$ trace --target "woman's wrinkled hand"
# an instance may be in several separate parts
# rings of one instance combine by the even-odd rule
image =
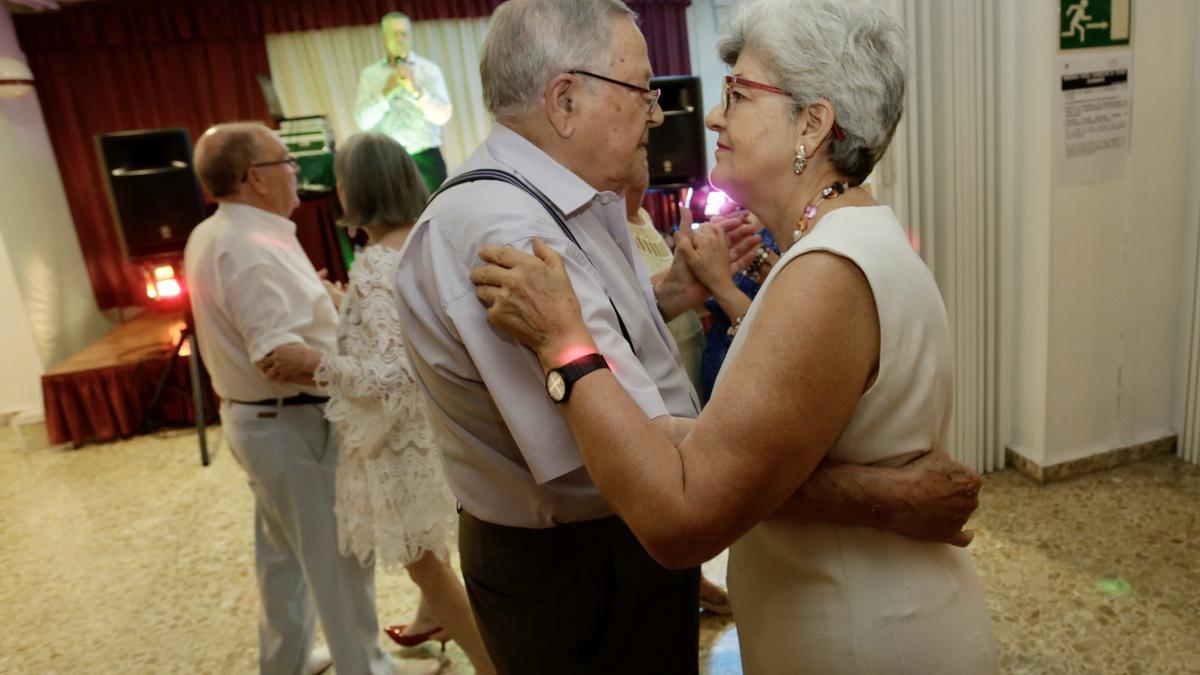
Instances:
[[[533,239],[533,256],[509,247],[489,246],[482,247],[478,255],[486,264],[471,271],[470,278],[476,287],[476,295],[487,310],[488,322],[533,351],[547,367],[558,367],[561,355],[577,347],[594,346],[581,315],[580,305],[562,260],[558,253],[538,239]]]
[[[713,294],[711,287],[702,281],[688,263],[684,250],[691,242],[693,236],[705,226],[725,234],[728,253],[727,268],[729,278],[752,260],[762,239],[757,233],[757,226],[748,222],[748,213],[743,211],[714,219],[694,228],[690,224],[690,218],[685,219],[686,227],[682,223],[675,237],[675,251],[671,266],[655,285],[655,293],[665,317],[669,320],[690,309],[701,309],[704,301]]]
[[[751,214],[746,211],[739,211],[723,216],[719,216],[707,221],[706,225],[724,233],[728,242],[729,264],[729,271],[731,276],[751,262],[755,255],[762,238],[758,233],[761,226],[752,220]]]
[[[277,382],[310,385],[314,382],[312,378],[321,360],[322,353],[301,342],[279,345],[256,364],[261,373],[269,379]]]
[[[690,237],[680,239],[677,243],[677,248],[683,256],[688,267],[701,283],[712,292],[731,282],[729,244],[723,230],[710,224],[704,224],[694,231]]]

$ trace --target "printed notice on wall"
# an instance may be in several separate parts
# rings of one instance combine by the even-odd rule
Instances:
[[[1130,51],[1123,49],[1091,54],[1065,54],[1059,57],[1058,154],[1058,182],[1065,185],[1094,183],[1121,177],[1125,174],[1129,149],[1131,98],[1129,78]]]

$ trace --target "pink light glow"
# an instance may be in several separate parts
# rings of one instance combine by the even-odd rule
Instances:
[[[596,352],[596,348],[580,345],[567,347],[560,355],[559,366],[564,365],[580,357]]]
[[[920,234],[915,230],[910,230],[908,233],[908,237],[910,245],[916,253],[920,254],[921,248]]]
[[[710,217],[720,215],[722,209],[729,201],[726,194],[718,190],[714,190],[708,193],[704,210],[704,215]]]

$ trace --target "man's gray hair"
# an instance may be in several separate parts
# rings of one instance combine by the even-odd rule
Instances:
[[[233,122],[215,125],[206,131],[198,145],[198,151],[194,159],[194,167],[197,177],[205,189],[215,198],[226,197],[235,193],[251,165],[261,157],[263,136],[273,133],[260,122]]]
[[[399,19],[408,22],[411,27],[412,23],[412,19],[406,14],[399,11],[390,11],[381,18],[380,23],[381,30],[390,20]]]
[[[353,135],[339,146],[334,162],[334,173],[343,190],[345,215],[338,223],[352,229],[370,226],[385,230],[411,225],[417,220],[428,198],[428,193],[412,158],[397,141],[380,133],[366,132]]]
[[[613,18],[627,18],[636,21],[637,15],[621,0],[508,0],[493,14],[480,65],[485,105],[494,116],[521,116],[541,100],[546,84],[557,75],[572,69],[597,69],[602,73],[607,69],[611,46],[611,24]]]
[[[902,26],[885,11],[858,0],[747,0],[737,8],[729,24],[730,34],[717,45],[722,60],[731,67],[743,51],[749,51],[764,62],[776,85],[793,93],[793,115],[820,97],[828,99],[835,109],[837,123],[845,133],[845,140],[828,137],[829,156],[834,168],[848,176],[855,185],[863,181],[886,150],[903,111],[908,55],[906,38]]]

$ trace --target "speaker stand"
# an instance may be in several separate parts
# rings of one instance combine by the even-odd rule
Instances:
[[[188,356],[190,388],[190,398],[194,415],[202,465],[209,466],[210,462],[206,434],[207,414],[204,397],[208,390],[200,369],[200,358],[195,335],[193,318],[190,308],[185,313],[185,324],[178,341],[172,348],[169,360],[158,380],[152,397],[146,407],[138,433],[145,433],[166,426],[160,409],[163,395],[177,359],[181,358],[181,353],[185,344],[189,350]]]

